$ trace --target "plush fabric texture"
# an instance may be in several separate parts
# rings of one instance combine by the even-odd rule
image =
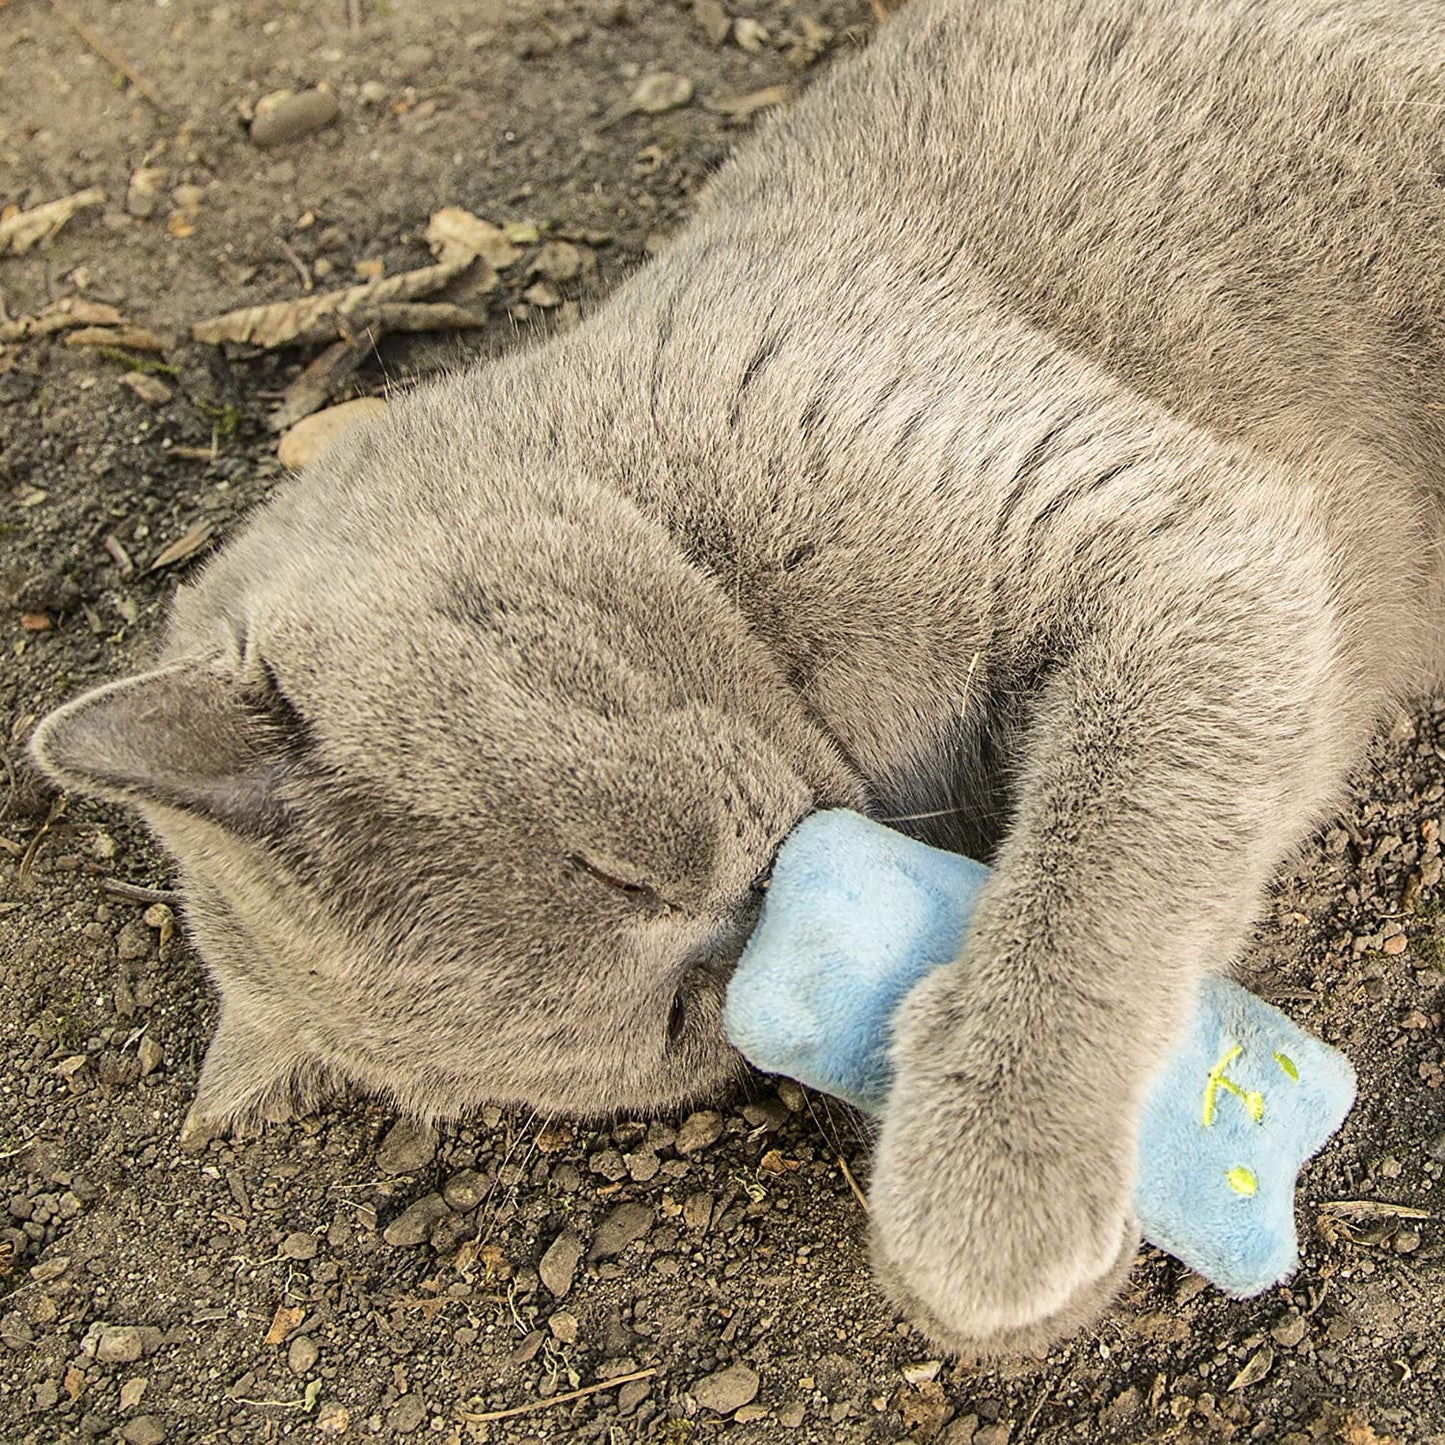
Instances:
[[[991,870],[975,861],[928,847],[848,810],[812,814],[799,825],[779,852],[763,914],[729,986],[723,1023],[731,1040],[757,1068],[789,1076],[875,1114],[883,1111],[891,1078],[889,1020],[912,986],[932,970],[959,957],[974,903]],[[1210,978],[1201,986],[1194,1023],[1155,1082],[1143,1115],[1137,1205],[1144,1236],[1236,1297],[1254,1295],[1287,1277],[1298,1263],[1293,1201],[1297,1173],[1339,1127],[1354,1100],[1354,1071],[1341,1053],[1301,1030],[1279,1011],[1226,979]]]

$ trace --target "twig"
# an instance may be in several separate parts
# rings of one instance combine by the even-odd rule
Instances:
[[[65,811],[65,800],[63,797],[52,803],[44,823],[26,848],[17,870],[17,881],[22,884],[27,883],[31,875],[38,853],[48,837],[57,830],[55,826]]]
[[[843,1156],[840,1153],[837,1157],[837,1161],[843,1174],[865,1215],[871,1214],[867,1201]]]
[[[133,575],[135,570],[133,561],[118,538],[113,533],[109,533],[104,537],[103,546],[106,551],[116,563],[124,580]]]
[[[347,0],[347,10],[348,26],[351,33],[355,34],[359,32],[361,25],[360,0]]]
[[[310,272],[301,258],[285,239],[278,239],[279,247],[287,259],[293,266],[301,281],[304,291],[310,294],[314,289],[314,283]]]
[[[1022,1425],[1018,1437],[1020,1444],[1027,1439],[1034,1423],[1051,1394],[1053,1389],[1053,1382],[1046,1380],[1036,1397],[1030,1410]]]
[[[541,1411],[634,1381],[650,1377],[658,1373],[658,1367],[649,1367],[558,1395],[522,1405],[494,1411],[482,1412],[460,1411],[460,1419],[466,1423],[483,1423]]]
[[[119,879],[107,877],[100,880],[100,887],[111,894],[137,902],[152,904],[158,903],[173,904],[182,899],[178,890],[160,889],[132,883]]]
[[[152,84],[104,41],[59,0],[48,0],[51,9],[83,42],[110,65],[124,74],[131,83],[158,111],[166,108],[159,93]]]

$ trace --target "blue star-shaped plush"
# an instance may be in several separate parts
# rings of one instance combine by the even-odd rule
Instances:
[[[848,811],[813,814],[801,823],[779,852],[764,912],[729,987],[723,1024],[734,1045],[759,1069],[792,1077],[876,1114],[884,1106],[891,1074],[888,1052],[891,1016],[913,985],[932,969],[958,958],[974,901],[990,870],[969,859],[935,850]],[[1232,983],[1211,977],[1201,987],[1194,1024],[1157,1079],[1143,1115],[1137,1204],[1145,1237],[1239,1298],[1255,1294],[1286,1278],[1298,1264],[1293,1199],[1297,1173],[1339,1127],[1354,1100],[1354,1072],[1341,1053],[1299,1029],[1279,1011]]]

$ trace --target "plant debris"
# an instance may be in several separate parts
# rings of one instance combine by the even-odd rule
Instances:
[[[92,187],[63,198],[40,205],[25,211],[9,208],[0,215],[0,256],[7,254],[23,254],[35,246],[46,243],[79,211],[104,204],[107,196],[100,188]]]
[[[415,298],[434,294],[458,277],[471,262],[443,263],[346,289],[303,296],[294,300],[238,309],[193,325],[192,334],[196,341],[213,344],[230,342],[269,348],[349,337],[367,331],[378,334],[390,331],[440,330],[485,325],[486,312],[444,303],[415,304]]]

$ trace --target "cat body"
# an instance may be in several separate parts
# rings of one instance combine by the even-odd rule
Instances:
[[[179,860],[193,933],[224,998],[191,1129],[306,1107],[343,1079],[433,1116],[506,1099],[577,1113],[671,1105],[718,1088],[737,1068],[719,1028],[720,998],[779,840],[809,810],[843,804],[996,865],[962,959],[919,985],[902,1009],[871,1195],[875,1263],[888,1290],[945,1345],[1038,1346],[1090,1317],[1115,1291],[1138,1241],[1130,1210],[1138,1109],[1206,970],[1229,967],[1276,867],[1327,813],[1378,717],[1440,674],[1440,516],[1445,477],[1445,5],[1217,0],[917,0],[724,167],[681,236],[574,331],[400,399],[267,505],[176,601],[159,668],[82,697],[41,724],[35,755],[65,782],[137,805]]]

